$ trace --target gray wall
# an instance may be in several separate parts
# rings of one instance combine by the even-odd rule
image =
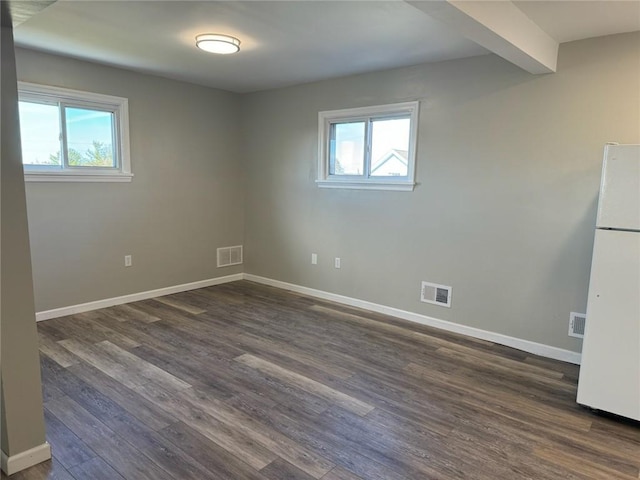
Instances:
[[[2,1],[0,15],[2,22],[0,47],[1,70],[1,102],[0,201],[1,209],[0,242],[2,246],[0,257],[0,329],[2,333],[0,348],[1,382],[1,449],[8,457],[44,444],[45,437],[37,337],[35,320],[34,299],[25,195],[20,145],[16,76],[12,31],[6,3]]]
[[[566,335],[569,311],[585,311],[602,150],[604,142],[640,143],[640,59],[638,52],[640,37],[636,32],[561,45],[558,74],[532,76],[493,55],[392,70],[241,96],[206,88],[26,50],[18,50],[18,77],[23,80],[128,97],[130,101],[132,166],[135,176],[131,184],[27,184],[27,193],[37,311],[41,311],[239,272],[242,268],[215,269],[215,247],[244,243],[246,272],[387,305],[507,335],[578,351],[581,342]],[[416,100],[421,101],[416,191],[410,193],[317,189],[317,111]],[[454,286],[451,310],[418,302],[421,279]],[[123,255],[133,254],[134,267],[124,268]],[[319,266],[310,265],[310,253],[319,253]],[[333,269],[334,256],[342,257],[342,269]]]
[[[248,95],[242,98],[243,137],[246,184],[246,272],[387,305],[482,329],[579,352],[580,341],[567,336],[569,311],[585,312],[602,154],[604,142],[640,143],[640,35],[633,33],[562,44],[556,74],[533,76],[493,55],[380,72]],[[413,193],[318,189],[315,185],[317,153],[317,111],[408,101],[421,100],[417,169],[418,186]],[[420,280],[453,285],[451,310],[419,302]],[[311,252],[319,253],[319,265],[310,265]],[[342,257],[342,269],[332,268],[335,256]]]
[[[41,311],[241,272],[239,267],[216,269],[216,247],[241,244],[243,239],[243,187],[238,151],[239,97],[226,92],[28,50],[17,49],[17,72],[20,80],[125,97],[129,98],[131,158],[134,177],[132,183],[26,183],[37,311]],[[133,267],[124,268],[125,254],[133,254]]]

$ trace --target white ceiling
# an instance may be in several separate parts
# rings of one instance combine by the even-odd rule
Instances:
[[[616,1],[612,0],[602,1],[585,0],[581,1],[571,0],[528,0],[512,2],[553,38],[561,43],[619,33],[631,32],[640,30],[640,1],[632,0]]]
[[[250,92],[358,73],[485,54],[487,50],[404,1],[180,1],[94,1],[60,0],[15,28],[15,40],[17,45],[238,92]],[[640,30],[640,0],[624,1],[519,1],[513,2],[545,32],[560,42],[629,31]],[[220,56],[203,53],[194,47],[194,36],[200,33],[226,33],[242,39],[241,53],[229,56]]]

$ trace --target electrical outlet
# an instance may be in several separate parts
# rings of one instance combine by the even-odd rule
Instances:
[[[124,259],[124,263],[125,267],[129,267],[132,266],[132,255],[125,255]]]
[[[334,265],[336,269],[340,269],[341,267],[341,259],[338,257],[336,257],[334,263]]]
[[[311,256],[311,264],[316,265],[318,262],[317,254],[316,253],[312,253]]]

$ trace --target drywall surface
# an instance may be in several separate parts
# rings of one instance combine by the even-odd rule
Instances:
[[[609,36],[561,45],[557,74],[533,76],[492,55],[379,72],[247,95],[242,98],[242,130],[246,185],[245,272],[382,304],[498,333],[579,352],[581,341],[567,336],[569,312],[585,312],[602,156],[605,142],[640,143],[640,34]],[[420,100],[416,190],[408,192],[321,189],[316,186],[319,111]],[[421,280],[453,286],[451,309],[419,302]],[[311,265],[311,253],[318,253],[318,265]],[[341,269],[334,269],[334,257],[341,257]]]
[[[0,317],[0,328],[2,332],[0,351],[2,408],[0,421],[1,429],[1,449],[9,457],[45,444],[45,436],[37,334],[36,329],[26,201],[21,158],[15,63],[12,30],[8,21],[7,4],[0,5],[2,22],[0,47],[1,71],[1,130],[0,175],[1,215],[0,294],[1,298]]]
[[[134,177],[131,183],[27,183],[27,197],[34,275],[36,310],[41,311],[238,273],[242,267],[216,268],[216,247],[242,244],[243,235],[243,200],[241,167],[238,156],[238,97],[230,93],[24,49],[17,49],[17,68],[19,80],[129,98],[131,161]],[[132,255],[133,266],[124,267],[124,255]]]

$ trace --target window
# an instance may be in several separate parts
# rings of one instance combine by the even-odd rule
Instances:
[[[23,163],[26,181],[113,181],[126,182],[131,181],[128,138],[128,100],[123,98],[27,83],[19,82],[19,108]]]
[[[414,183],[418,108],[419,102],[319,112],[319,139],[318,186],[326,188],[355,188],[360,189],[413,190]]]

